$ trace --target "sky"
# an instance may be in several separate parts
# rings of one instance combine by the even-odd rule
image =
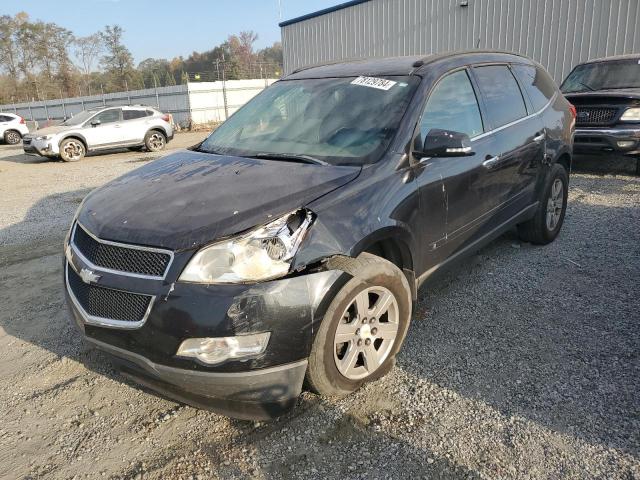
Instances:
[[[279,15],[280,3],[283,21],[341,3],[346,0],[264,0],[98,0],[0,0],[0,14],[14,14],[21,11],[27,12],[32,19],[55,23],[70,30],[77,36],[86,36],[104,28],[108,24],[118,24],[125,29],[124,42],[133,54],[136,64],[149,57],[170,59],[176,56],[187,56],[193,51],[206,51],[221,43],[230,35],[245,30],[252,30],[258,33],[257,48],[262,48],[280,40]]]

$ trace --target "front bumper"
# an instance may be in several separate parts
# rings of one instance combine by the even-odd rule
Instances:
[[[614,127],[608,128],[576,128],[574,139],[574,153],[581,154],[616,153],[627,155],[635,155],[640,154],[640,126],[626,127],[627,126],[618,128]],[[630,142],[630,144],[622,146],[617,142]]]
[[[347,281],[348,276],[340,271],[324,271],[251,285],[200,285],[160,280],[154,281],[120,275],[116,273],[98,269],[68,247],[64,266],[67,301],[74,320],[87,340],[111,355],[124,373],[140,383],[177,400],[239,418],[273,418],[293,406],[301,390],[314,333],[336,291]],[[155,298],[143,323],[135,328],[121,328],[106,326],[86,313],[76,300],[66,278],[67,267],[75,270],[90,269],[100,275],[97,286],[151,295]],[[207,366],[190,359],[175,357],[179,346],[186,338],[224,337],[266,331],[272,332],[268,346],[261,355],[247,359],[229,361],[219,365]],[[176,278],[193,253],[177,252],[166,278]]]
[[[38,140],[34,137],[23,137],[23,149],[26,154],[34,155],[38,155],[48,157],[55,157],[59,155],[59,149],[57,145],[50,140]]]
[[[264,369],[233,373],[223,373],[185,370],[154,363],[142,356],[88,337],[88,342],[100,350],[109,354],[124,375],[142,385],[177,401],[213,411],[236,418],[251,420],[260,419],[272,419],[284,413],[293,407],[301,391],[307,365],[307,359],[289,364]]]

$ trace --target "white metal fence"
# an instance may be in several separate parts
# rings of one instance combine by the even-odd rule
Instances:
[[[38,122],[41,127],[51,121],[59,121],[85,110],[107,106],[130,105],[138,104],[155,107],[164,113],[171,113],[175,123],[183,127],[213,122],[223,121],[254,96],[276,80],[274,79],[256,79],[254,80],[235,80],[189,83],[182,85],[88,96],[13,104],[0,105],[0,112],[8,112],[17,114],[28,120]]]

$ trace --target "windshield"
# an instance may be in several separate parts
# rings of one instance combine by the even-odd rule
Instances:
[[[78,125],[83,123],[91,117],[95,115],[96,111],[83,111],[66,120],[61,125],[69,126],[73,126]]]
[[[302,155],[336,165],[360,165],[377,161],[388,146],[419,82],[419,78],[406,76],[388,76],[383,78],[361,77],[294,80],[284,80],[276,83],[255,97],[211,134],[198,149],[206,152],[248,157],[259,156],[274,158],[278,155],[293,157]]]
[[[640,88],[640,60],[630,60],[610,61],[579,65],[572,71],[562,84],[561,89],[563,93],[571,93],[611,89],[634,88]]]

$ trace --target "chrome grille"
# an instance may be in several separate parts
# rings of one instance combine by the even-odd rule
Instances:
[[[576,125],[580,126],[583,125],[607,125],[612,123],[615,119],[618,112],[618,108],[598,107],[585,107],[577,106],[577,112]]]
[[[140,322],[144,321],[153,297],[148,295],[136,294],[85,283],[71,267],[67,264],[67,281],[71,293],[79,305],[86,314],[109,322],[113,320],[123,322]]]
[[[155,249],[130,245],[118,244],[97,239],[86,231],[78,222],[75,227],[72,242],[82,256],[97,267],[137,275],[163,278],[172,259],[172,252]]]

